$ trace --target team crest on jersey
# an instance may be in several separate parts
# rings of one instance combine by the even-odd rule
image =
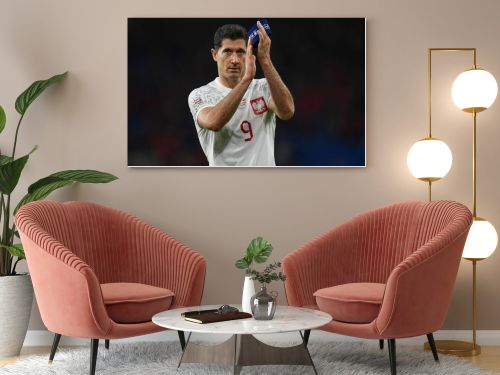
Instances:
[[[198,96],[193,99],[193,106],[196,112],[198,110],[202,103],[202,98]]]
[[[264,113],[268,111],[268,110],[264,97],[260,96],[262,97],[260,97],[250,100],[251,105],[253,112],[257,115],[263,114]]]

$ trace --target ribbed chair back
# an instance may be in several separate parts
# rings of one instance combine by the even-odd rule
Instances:
[[[366,212],[355,217],[351,220],[352,226],[351,236],[352,258],[346,261],[344,276],[342,283],[351,282],[368,282],[385,283],[393,269],[416,250],[443,231],[449,225],[453,223],[459,212],[450,209],[452,202],[448,201],[437,201],[429,203],[417,202],[404,202]]]
[[[312,293],[319,289],[342,284],[366,282],[385,284],[394,268],[427,243],[444,239],[452,241],[458,233],[469,226],[470,214],[464,206],[451,201],[421,202],[411,201],[391,205],[364,212],[320,235],[283,259],[284,270],[297,276],[285,282],[289,303],[300,306],[316,304]]]

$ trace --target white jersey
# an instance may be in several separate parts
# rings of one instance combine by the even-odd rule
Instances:
[[[276,121],[276,117],[273,111],[269,108],[270,90],[266,79],[253,79],[233,116],[220,131],[216,132],[199,126],[197,121],[200,111],[207,107],[213,107],[225,97],[231,90],[220,83],[218,77],[215,80],[191,92],[188,99],[189,105],[195,124],[201,146],[208,160],[210,166],[275,166],[274,151],[274,144]]]

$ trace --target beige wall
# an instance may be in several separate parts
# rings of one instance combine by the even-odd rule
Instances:
[[[240,256],[250,239],[258,235],[268,238],[275,247],[274,257],[280,258],[321,232],[364,210],[402,200],[427,199],[426,186],[412,177],[406,167],[406,154],[412,143],[426,135],[427,115],[427,47],[478,47],[478,63],[500,79],[500,50],[498,46],[500,1],[431,0],[411,1],[382,0],[320,1],[255,1],[259,6],[247,2],[217,1],[174,2],[170,1],[40,1],[0,0],[0,104],[6,108],[9,128],[0,138],[0,150],[9,150],[17,115],[13,109],[15,97],[33,81],[69,69],[69,78],[61,85],[51,89],[30,109],[21,132],[20,152],[27,152],[35,143],[40,146],[27,168],[20,185],[22,191],[34,180],[54,171],[69,168],[95,168],[116,174],[121,179],[109,185],[76,187],[52,196],[58,199],[90,200],[125,210],[155,225],[202,253],[208,261],[204,303],[239,302],[243,273],[233,267],[234,260]],[[228,16],[255,16],[259,15],[297,17],[367,17],[367,167],[355,169],[228,169],[178,168],[127,169],[127,17]],[[454,152],[454,166],[449,175],[435,186],[434,198],[453,199],[471,205],[471,118],[454,108],[449,93],[454,77],[471,64],[468,54],[441,54],[434,59],[434,135],[445,140]],[[491,109],[479,116],[478,212],[500,229],[499,195],[500,179],[498,164],[500,131],[500,105],[498,101]],[[479,308],[479,329],[500,329],[500,298],[498,294],[500,253],[478,264]],[[445,329],[468,329],[471,316],[471,264],[463,260]],[[34,329],[43,327],[36,310],[29,328]]]

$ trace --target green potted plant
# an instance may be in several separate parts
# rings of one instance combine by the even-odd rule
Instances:
[[[16,205],[11,200],[11,196],[31,155],[37,149],[37,145],[28,153],[20,157],[16,157],[16,150],[20,127],[29,107],[48,87],[65,79],[67,73],[63,73],[44,80],[36,81],[20,94],[15,103],[15,108],[20,116],[16,129],[12,148],[12,152],[7,153],[5,149],[1,149],[0,160],[0,294],[0,337],[0,358],[18,355],[22,346],[27,330],[30,315],[33,296],[33,290],[29,274],[18,274],[15,269],[19,262],[25,258],[23,248],[19,240],[19,236],[14,223],[13,216],[21,206],[30,202],[44,199],[53,191],[76,182],[89,183],[109,183],[117,178],[111,174],[92,170],[67,170],[54,173],[37,181],[29,186],[28,191]],[[4,110],[0,105],[0,133],[6,128],[6,115]]]
[[[251,268],[250,273],[252,280],[257,280],[261,285],[265,287],[273,281],[286,281],[286,276],[280,271],[276,271],[281,268],[281,262],[274,261],[276,262],[267,265],[263,271],[258,271]]]
[[[260,272],[252,268],[253,262],[258,263],[265,263],[268,259],[272,252],[273,248],[270,242],[261,237],[257,237],[251,241],[247,249],[244,257],[236,261],[235,266],[240,269],[245,269],[245,280],[242,297],[242,310],[246,312],[251,312],[256,319],[272,319],[276,305],[276,295],[272,295],[267,294],[267,285],[272,281],[280,280],[285,281],[286,277],[281,271],[277,271],[281,268],[281,263],[277,261],[266,266],[264,270]],[[273,301],[272,309],[272,313],[266,317],[259,313],[264,311],[264,305],[270,303],[270,297]],[[261,289],[259,293],[255,294],[255,290],[253,280],[259,281],[261,285]]]
[[[252,276],[252,280],[257,280],[261,285],[260,291],[253,296],[250,301],[251,308],[254,319],[259,320],[269,320],[273,319],[275,313],[277,302],[276,300],[278,293],[273,291],[269,292],[267,290],[267,285],[273,281],[286,281],[286,276],[280,271],[281,267],[281,262],[275,262],[266,266],[264,270],[260,272],[252,269],[250,272]]]
[[[268,258],[272,252],[273,248],[270,242],[260,237],[256,237],[251,241],[246,250],[244,258],[239,259],[235,262],[235,266],[240,269],[245,269],[245,277],[242,295],[242,310],[245,312],[251,313],[250,299],[255,293],[255,289],[251,273],[251,267],[254,261],[257,263],[264,263]]]

